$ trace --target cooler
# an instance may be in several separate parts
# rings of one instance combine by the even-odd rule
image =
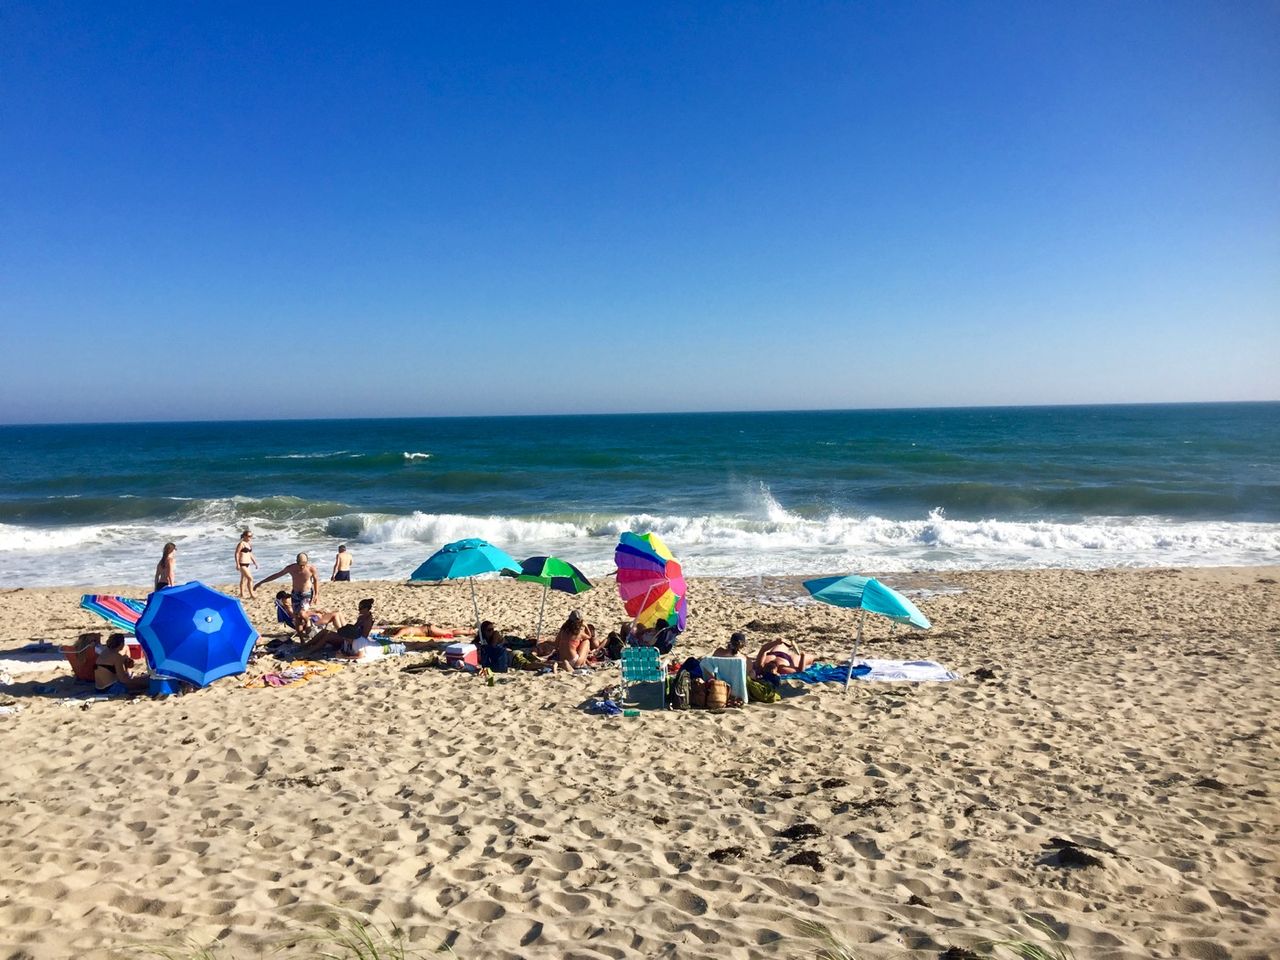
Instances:
[[[148,692],[150,696],[157,696],[176,695],[181,693],[181,685],[182,681],[177,678],[157,675],[152,675],[149,680]]]
[[[473,643],[452,643],[447,646],[444,651],[447,666],[454,669],[479,668],[479,653],[477,645]]]

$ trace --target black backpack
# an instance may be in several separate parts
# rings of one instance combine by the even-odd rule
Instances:
[[[680,710],[690,710],[692,679],[689,671],[681,669],[669,683],[667,700],[669,709]]]

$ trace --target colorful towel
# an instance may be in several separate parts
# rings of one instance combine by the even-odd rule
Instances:
[[[936,662],[926,660],[912,661],[869,659],[854,665],[853,679],[869,682],[879,681],[944,682],[958,680],[959,676]],[[816,664],[801,672],[782,676],[783,680],[811,683],[830,682],[844,683],[850,665],[846,662],[842,664]]]
[[[300,685],[312,679],[331,675],[342,670],[341,664],[329,662],[307,661],[294,661],[287,669],[254,678],[243,684],[243,688],[273,688]]]

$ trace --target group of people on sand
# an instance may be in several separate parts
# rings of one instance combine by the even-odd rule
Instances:
[[[255,599],[257,587],[287,574],[293,575],[295,595],[308,592],[313,600],[318,587],[318,574],[305,553],[298,554],[296,561],[271,576],[255,582],[252,571],[259,568],[253,549],[253,532],[244,528],[234,550],[234,562],[239,578],[239,596],[243,599]],[[154,590],[176,585],[176,543],[170,542],[164,545],[161,558],[156,567],[154,577]],[[351,580],[353,556],[344,543],[338,547],[330,577],[330,582],[347,582]]]
[[[292,623],[306,654],[313,655],[332,648],[350,654],[373,634],[373,598],[361,600],[355,620],[348,624],[338,611],[321,610],[315,605],[319,595],[319,572],[306,553],[298,553],[294,562],[255,582],[250,571],[259,567],[253,552],[253,532],[245,528],[235,546],[235,563],[240,576],[240,597],[252,599],[258,587],[289,575],[292,590],[277,592],[276,599]],[[521,655],[524,666],[573,671],[604,659],[618,659],[626,645],[651,646],[666,654],[673,648],[679,631],[662,619],[649,629],[627,621],[605,637],[576,610],[572,610],[553,638],[534,638],[531,650]],[[749,671],[755,679],[772,680],[807,669],[815,659],[781,637],[765,642],[754,656],[748,653],[745,633],[733,633],[727,645],[713,651],[713,656],[742,656],[748,663]],[[483,664],[505,671],[514,658],[507,649],[509,639],[490,621],[484,621],[476,638]],[[430,624],[384,628],[382,635],[391,640],[442,640],[470,634],[470,628],[450,628]],[[123,653],[123,636],[117,648],[112,648],[113,636],[99,668],[103,682],[129,685],[131,680]],[[174,585],[176,544],[166,543],[155,573],[155,589]],[[329,581],[349,581],[353,559],[345,544],[339,547]]]

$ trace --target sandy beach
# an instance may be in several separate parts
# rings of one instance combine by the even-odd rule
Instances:
[[[939,661],[962,676],[954,683],[802,687],[779,703],[720,713],[647,712],[638,719],[600,718],[578,708],[589,695],[618,680],[614,669],[583,676],[509,675],[493,688],[457,672],[402,673],[424,653],[358,666],[295,687],[247,689],[238,677],[178,699],[78,703],[66,664],[13,675],[0,700],[19,709],[0,715],[0,957],[24,958],[136,956],[136,945],[218,944],[218,956],[256,957],[336,906],[400,928],[426,954],[446,942],[459,957],[812,957],[821,947],[804,922],[821,922],[861,957],[930,957],[989,938],[1035,935],[1030,917],[1047,923],[1082,958],[1237,960],[1280,956],[1280,758],[1274,734],[1280,667],[1280,569],[1258,568],[946,574],[919,602],[935,629],[905,634],[869,617],[867,655]],[[703,652],[743,627],[756,639],[783,633],[831,662],[847,656],[854,616],[831,607],[789,604],[793,582],[693,580],[690,627],[679,650]],[[11,590],[0,595],[0,656],[35,639],[62,643],[101,624],[76,607],[81,588]],[[319,603],[353,613],[359,597],[375,596],[379,622],[468,622],[471,608],[467,585],[327,584]],[[479,583],[482,613],[511,631],[530,631],[541,593],[524,583]],[[576,600],[552,594],[547,620],[557,623],[573,605],[602,625],[621,616],[609,581]],[[247,608],[265,637],[279,635],[266,589]],[[280,666],[264,654],[248,676]]]

